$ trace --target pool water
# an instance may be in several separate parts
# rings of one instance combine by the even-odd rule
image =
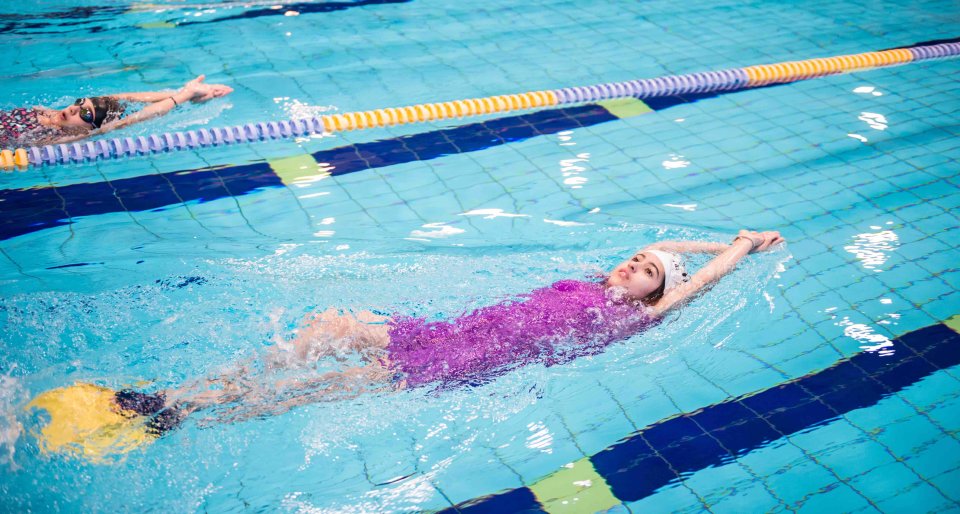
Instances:
[[[457,510],[473,512],[820,511],[941,512],[960,508],[960,345],[957,208],[960,204],[958,61],[941,60],[700,98],[636,100],[57,167],[0,175],[0,511],[182,511],[395,512]],[[679,10],[671,3],[372,1],[283,4],[214,2],[198,6],[40,2],[0,18],[0,40],[12,63],[0,85],[0,109],[37,104],[59,106],[98,92],[174,88],[200,73],[236,88],[231,96],[126,129],[133,135],[580,85],[878,50],[957,37],[955,2],[880,3],[870,9],[824,2],[697,3]],[[659,325],[600,354],[560,366],[524,366],[482,385],[440,391],[422,388],[300,407],[278,415],[225,424],[223,410],[201,413],[153,444],[102,462],[40,451],[36,436],[47,419],[23,406],[41,392],[79,382],[154,390],[175,387],[252,361],[252,381],[273,380],[258,361],[278,339],[289,338],[306,314],[329,307],[445,318],[561,280],[606,270],[638,248],[661,239],[726,240],[743,227],[780,230],[789,242],[777,251],[751,256],[711,291]]]

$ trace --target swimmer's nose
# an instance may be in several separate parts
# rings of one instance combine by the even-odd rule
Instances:
[[[631,274],[636,273],[636,263],[632,263],[628,265],[628,269],[630,270]]]

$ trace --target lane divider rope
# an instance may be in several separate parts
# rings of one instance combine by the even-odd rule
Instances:
[[[0,151],[0,169],[24,168],[30,165],[51,165],[107,159],[274,139],[279,139],[413,123],[580,103],[586,103],[625,97],[647,98],[719,91],[798,81],[836,74],[897,65],[919,61],[954,57],[960,55],[960,42],[932,45],[731,69],[532,92],[330,115],[303,119],[251,123],[229,127],[206,128],[155,135],[107,139]]]

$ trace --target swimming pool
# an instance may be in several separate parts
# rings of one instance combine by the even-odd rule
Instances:
[[[369,131],[2,174],[0,236],[2,427],[24,426],[20,437],[4,436],[1,488],[4,511],[239,510],[333,511],[528,510],[566,511],[957,510],[960,457],[956,334],[958,172],[956,61],[942,60],[686,101],[610,104]],[[4,106],[65,103],[84,93],[173,86],[201,72],[238,90],[226,100],[185,109],[127,132],[137,134],[535,90],[876,50],[957,37],[956,6],[949,2],[887,3],[868,11],[851,4],[707,3],[678,10],[670,4],[487,2],[482,6],[417,0],[188,7],[111,10],[92,2],[40,3],[33,12],[3,18],[3,47],[14,55],[2,86]],[[790,240],[785,250],[749,258],[734,275],[672,320],[592,358],[549,368],[527,366],[479,387],[433,393],[418,390],[305,407],[281,415],[231,425],[201,419],[108,465],[40,453],[33,438],[43,419],[22,406],[39,392],[79,381],[159,389],[216,372],[264,350],[275,336],[287,336],[305,313],[332,305],[432,315],[457,312],[609,266],[640,245],[666,238],[724,239],[743,226],[778,229]]]

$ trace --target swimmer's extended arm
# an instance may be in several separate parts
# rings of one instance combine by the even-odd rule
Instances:
[[[178,92],[169,90],[168,91],[150,92],[132,92],[112,94],[108,96],[117,100],[142,103],[155,103],[165,101]],[[220,84],[203,84],[203,74],[185,85],[185,89],[192,84],[198,85],[201,94],[187,100],[197,102],[201,102],[215,98],[224,96],[234,90],[228,86]]]
[[[170,93],[125,93],[121,95],[146,95],[141,98],[150,98],[150,100],[132,100],[136,101],[147,101],[152,102],[143,109],[127,117],[106,124],[92,134],[98,134],[118,129],[156,117],[164,115],[179,105],[189,102],[199,103],[228,94],[234,90],[225,85],[212,85],[204,84],[205,76],[201,75],[188,82],[178,91]],[[116,98],[123,99],[120,95],[112,95]],[[158,99],[152,95],[163,95]]]
[[[773,231],[759,233],[741,230],[739,234],[729,246],[691,277],[690,281],[682,284],[665,294],[653,307],[655,314],[661,315],[670,309],[681,304],[696,295],[700,291],[716,282],[732,270],[741,259],[747,254],[766,250],[775,245],[784,241],[779,232]]]
[[[167,113],[178,105],[188,102],[193,98],[194,92],[185,88],[168,96],[165,100],[152,103],[141,110],[131,115],[103,125],[96,133],[103,133],[118,129],[156,117],[161,116]]]
[[[661,241],[648,246],[649,249],[666,251],[676,253],[708,253],[719,254],[730,248],[730,244],[715,242],[681,241]]]
[[[109,97],[121,101],[144,103],[153,103],[165,100],[177,92],[169,89],[169,91],[149,92],[129,92],[106,95]]]

